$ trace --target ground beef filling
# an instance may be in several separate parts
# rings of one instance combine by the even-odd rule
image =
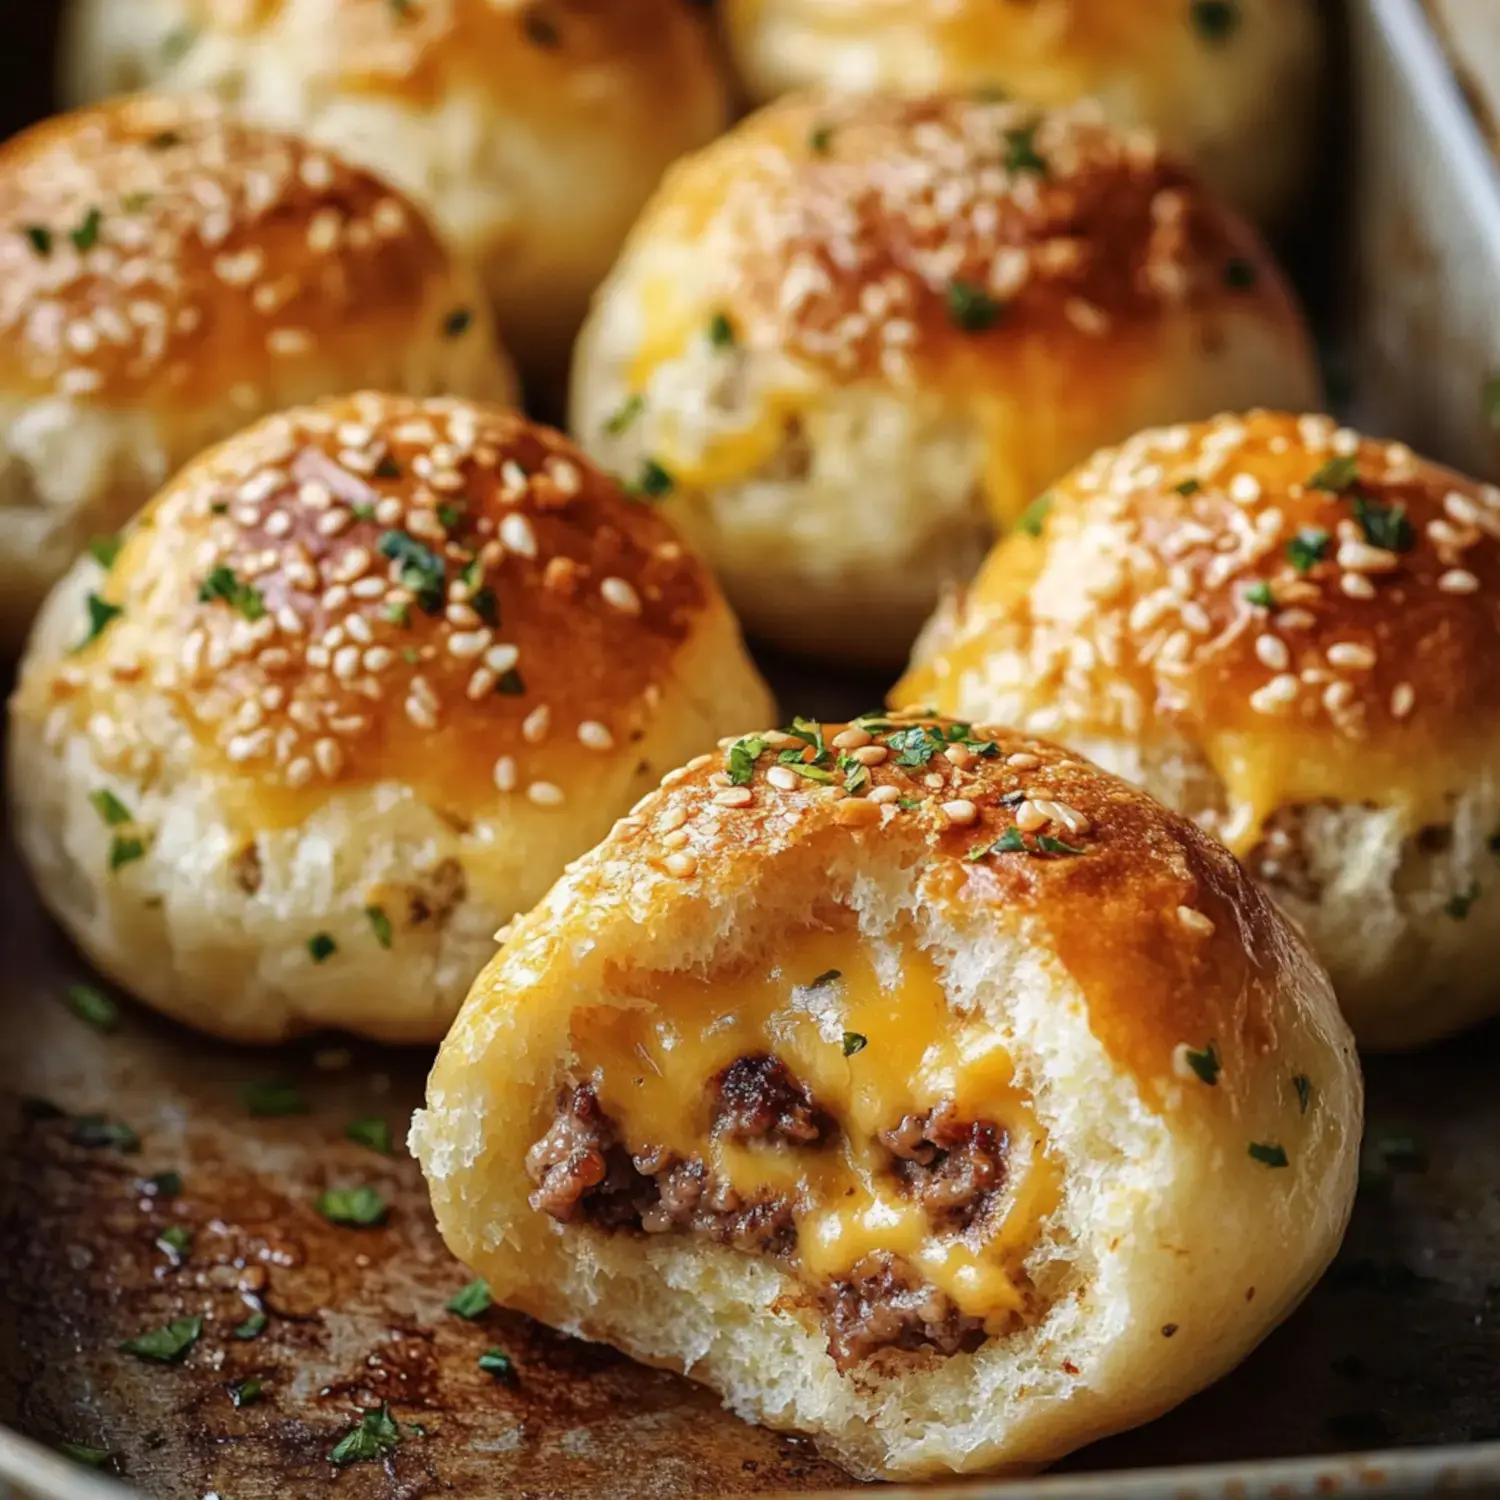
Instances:
[[[631,1155],[589,1085],[582,1084],[563,1089],[551,1127],[527,1152],[526,1169],[534,1186],[531,1207],[560,1221],[650,1233],[690,1233],[752,1253],[792,1257],[796,1249],[795,1200],[769,1193],[748,1199],[710,1173],[702,1160],[659,1149]],[[984,1337],[982,1321],[961,1314],[945,1293],[925,1282],[899,1256],[868,1256],[849,1277],[824,1287],[820,1297],[834,1360],[841,1370],[882,1349],[927,1350],[948,1354],[977,1347]],[[951,1103],[919,1115],[908,1115],[878,1138],[890,1155],[892,1172],[922,1205],[936,1227],[962,1232],[980,1220],[1005,1180],[1006,1136],[989,1122],[961,1121]],[[760,1053],[740,1058],[712,1081],[713,1133],[740,1143],[763,1141],[794,1150],[818,1151],[837,1141],[838,1125],[778,1058]]]

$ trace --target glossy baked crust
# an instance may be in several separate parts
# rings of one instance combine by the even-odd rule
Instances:
[[[877,659],[909,641],[913,614],[943,576],[967,576],[992,517],[1009,524],[1042,487],[1099,445],[1160,418],[1208,414],[1232,392],[1250,401],[1292,392],[1311,402],[1318,387],[1302,317],[1280,272],[1253,230],[1144,133],[1117,133],[1088,105],[1053,111],[974,98],[794,98],[772,105],[675,170],[644,215],[595,306],[574,361],[573,428],[589,448],[628,474],[651,460],[670,476],[674,508],[717,562],[748,624],[809,648]],[[875,604],[865,643],[851,635],[853,600]],[[889,500],[880,488],[905,467]]]
[[[893,700],[999,717],[1071,743],[1189,813],[1243,856],[1303,925],[1329,965],[1356,1030],[1373,1043],[1413,1042],[1460,1025],[1489,1009],[1487,942],[1482,906],[1496,884],[1489,842],[1500,823],[1494,742],[1500,703],[1500,492],[1415,456],[1405,445],[1364,438],[1324,417],[1257,413],[1146,433],[1094,458],[1038,502],[1031,530],[1002,541],[971,589],[955,594],[931,623]]]
[[[1037,1467],[1102,1434],[1149,1418],[1224,1372],[1296,1304],[1336,1249],[1352,1197],[1361,1109],[1358,1065],[1326,980],[1286,921],[1220,845],[1138,792],[1058,747],[1019,735],[909,715],[763,733],[675,771],[511,930],[443,1047],[413,1133],[447,1243],[511,1306],[706,1381],[747,1417],[812,1434],[824,1450],[860,1475],[890,1478]],[[595,1045],[621,1016],[642,1015],[643,1036],[667,1026],[688,1051],[690,1010],[652,1011],[675,986],[690,985],[705,1018],[739,974],[775,970],[810,927],[876,952],[901,943],[939,973],[945,1007],[930,1059],[950,1043],[964,1056],[1008,1055],[1012,1070],[977,1093],[980,1110],[1020,1091],[1055,1175],[1055,1199],[1010,1242],[1025,1296],[964,1348],[886,1347],[861,1361],[838,1358],[797,1255],[756,1253],[705,1237],[558,1218],[526,1147],[547,1132],[560,1086],[602,1085]],[[856,1081],[919,1062],[892,1055],[896,1035],[852,1035],[836,1010],[820,1022]],[[948,1088],[935,1071],[903,1106],[927,1109]],[[712,1079],[674,1085],[683,1110]],[[855,1135],[855,1102],[835,1126]],[[930,1226],[920,1256],[947,1232]],[[837,971],[801,981],[815,991]]]
[[[107,575],[86,559],[56,592],[37,631],[12,708],[21,838],[49,900],[103,964],[148,998],[209,1028],[253,1036],[333,1022],[388,1035],[438,1036],[497,925],[528,904],[667,765],[736,724],[760,718],[769,702],[708,571],[651,507],[632,501],[560,436],[506,410],[455,401],[357,395],[272,417],[189,465],[131,527]],[[451,866],[447,882],[466,891],[465,938],[436,981],[417,933],[416,981],[406,994],[392,977],[371,997],[325,978],[301,996],[296,972],[249,978],[233,1005],[234,975],[222,974],[198,996],[167,966],[159,980],[134,922],[174,921],[174,898],[192,905],[194,879],[238,883],[217,938],[207,925],[195,942],[239,941],[284,960],[330,922],[352,923],[372,951],[362,880],[421,886],[409,867]],[[179,870],[158,831],[195,824],[198,847]],[[269,910],[304,877],[320,886],[304,910]],[[129,811],[113,821],[89,801],[105,788]],[[139,841],[139,856],[118,866],[119,838]],[[277,892],[266,868],[280,859],[288,889]],[[159,918],[138,918],[153,895],[165,901]]]

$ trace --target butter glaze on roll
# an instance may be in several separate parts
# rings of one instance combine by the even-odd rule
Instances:
[[[495,928],[529,906],[664,770],[734,728],[763,720],[771,704],[708,571],[653,509],[630,501],[562,437],[511,412],[461,402],[358,395],[271,418],[189,465],[131,527],[110,572],[81,560],[45,606],[13,701],[9,780],[17,837],[44,899],[94,963],[154,1006],[206,1030],[255,1042],[334,1025],[389,1040],[437,1040],[493,946]]]
[[[442,1048],[412,1134],[446,1241],[507,1306],[708,1383],[745,1417],[812,1436],[825,1453],[865,1478],[1030,1469],[1161,1412],[1228,1370],[1302,1298],[1337,1249],[1354,1191],[1362,1090],[1352,1042],[1325,977],[1288,923],[1219,843],[1133,789],[1053,744],[911,716],[767,732],[675,771],[513,928]]]
[[[76,101],[134,88],[211,91],[251,118],[298,131],[390,177],[432,212],[450,243],[478,265],[518,359],[529,375],[560,376],[590,294],[610,265],[636,215],[672,159],[714,137],[729,122],[727,91],[703,18],[684,0],[236,0],[73,0],[64,43],[64,89]]]
[[[1158,796],[1225,840],[1309,935],[1363,1044],[1410,1046],[1464,1026],[1496,1010],[1494,915],[1500,908],[1500,739],[1500,492],[1419,458],[1403,445],[1364,438],[1323,418],[1256,413],[1143,434],[1090,460],[1037,507],[1037,537],[1017,535],[1000,544],[971,589],[954,596],[932,621],[893,700],[1001,719],[1062,740]]]
[[[1326,62],[1320,0],[942,0],[725,0],[726,24],[734,59],[754,98],[761,99],[809,85],[859,91],[995,90],[1046,106],[1097,96],[1117,125],[1157,129],[1172,149],[1195,161],[1215,188],[1262,221],[1286,222],[1308,185],[1316,150]]]
[[[944,580],[970,577],[996,525],[1013,522],[1036,492],[1096,449],[1147,424],[1297,396],[1316,406],[1318,386],[1304,324],[1284,280],[1253,231],[1143,135],[1116,134],[1087,106],[1050,112],[974,99],[795,99],[771,106],[671,172],[596,300],[575,356],[571,425],[582,443],[610,467],[661,497],[712,559],[748,629],[807,654],[877,663],[900,661]]]
[[[449,254],[418,210],[385,182],[297,139],[236,124],[208,99],[140,99],[50,119],[0,146],[0,645],[16,648],[39,602],[91,537],[119,527],[188,458],[266,412],[374,381],[416,395],[451,393],[508,400],[515,385],[472,270]]]

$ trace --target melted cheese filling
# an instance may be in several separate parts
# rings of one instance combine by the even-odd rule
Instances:
[[[694,1157],[748,1200],[771,1194],[794,1203],[797,1260],[807,1280],[823,1283],[846,1277],[866,1257],[883,1251],[901,1257],[959,1308],[997,1333],[1026,1314],[1030,1287],[1021,1265],[1058,1198],[1059,1174],[1029,1100],[1014,1082],[1012,1060],[984,1021],[953,1016],[933,961],[908,944],[882,975],[855,934],[812,930],[790,940],[775,967],[707,979],[686,974],[654,975],[629,986],[640,1006],[581,1010],[572,1021],[580,1068],[632,1154],[663,1147],[685,1159]],[[989,1211],[964,1231],[936,1225],[896,1174],[878,1133],[948,1101],[962,1122],[989,1121],[1007,1137],[1005,1181]],[[792,1146],[772,1140],[739,1143],[713,1131],[714,1079],[741,1057],[774,1054],[840,1129],[823,1147]]]

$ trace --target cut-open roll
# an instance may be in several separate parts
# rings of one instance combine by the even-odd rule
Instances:
[[[1352,1199],[1362,1101],[1357,1062],[1325,977],[1290,927],[1226,852],[1184,820],[1072,754],[1006,733],[906,716],[756,735],[674,773],[513,928],[444,1044],[413,1132],[445,1238],[507,1305],[709,1383],[746,1417],[807,1433],[857,1474],[886,1477],[1031,1467],[1160,1412],[1227,1370],[1297,1303],[1335,1252]]]

